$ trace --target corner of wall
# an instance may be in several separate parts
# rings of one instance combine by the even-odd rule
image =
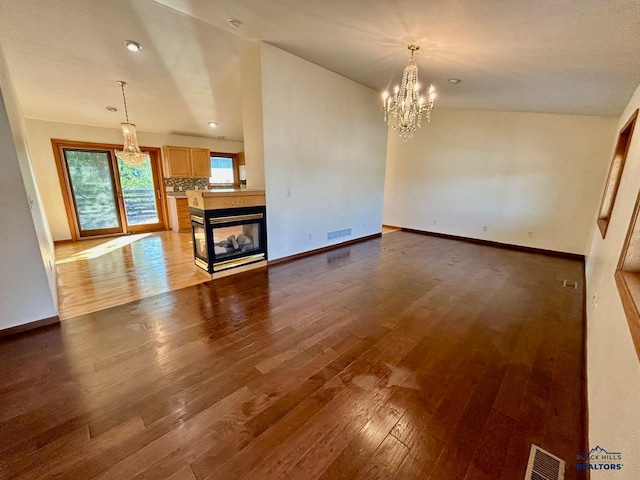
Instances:
[[[3,308],[2,328],[9,327],[40,320],[57,315],[57,292],[53,241],[42,208],[42,204],[38,190],[26,141],[24,121],[15,90],[0,47],[0,80],[3,133],[3,174],[4,178],[3,195],[11,195],[10,201],[3,200],[1,208],[5,209],[3,217],[7,223],[2,227],[7,231],[2,240],[8,243],[2,246],[8,253],[4,256],[2,282],[4,286],[2,294]],[[19,278],[14,277],[18,271]]]
[[[247,184],[247,188],[254,189],[265,189],[264,133],[263,126],[262,69],[262,43],[258,41],[250,42],[240,58],[240,70],[241,74],[243,130]]]

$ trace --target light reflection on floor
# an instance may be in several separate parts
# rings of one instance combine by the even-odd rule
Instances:
[[[97,258],[101,256],[109,253],[116,249],[118,249],[149,236],[151,233],[145,233],[143,234],[138,234],[116,237],[96,246],[91,247],[74,254],[67,258],[56,258],[56,265],[66,263]]]
[[[200,272],[194,264],[191,234],[162,231],[156,232],[88,240],[56,245],[56,261],[59,315],[61,319],[77,316],[208,281],[210,278]]]

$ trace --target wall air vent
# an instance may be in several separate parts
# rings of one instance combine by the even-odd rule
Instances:
[[[352,228],[347,228],[349,229],[338,230],[330,232],[328,232],[327,236],[327,240],[332,240],[344,237],[351,236],[352,232]]]
[[[526,473],[525,480],[564,480],[565,465],[565,461],[555,456],[536,445],[532,445]]]
[[[578,285],[576,281],[569,281],[565,279],[563,282],[563,287],[568,288],[577,289],[578,287]]]

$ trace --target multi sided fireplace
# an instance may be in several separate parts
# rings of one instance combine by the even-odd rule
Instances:
[[[209,274],[232,268],[265,261],[267,249],[266,222],[266,210],[263,191],[243,190],[234,190],[230,191],[187,191],[192,230],[195,264]]]

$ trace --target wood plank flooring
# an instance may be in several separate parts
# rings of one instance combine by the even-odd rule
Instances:
[[[437,480],[522,479],[532,441],[567,461],[566,479],[584,478],[575,469],[575,453],[584,450],[582,262],[514,251],[403,232],[393,232],[368,242],[174,291],[70,319],[58,325],[0,341],[0,478],[141,479],[418,479]],[[563,279],[579,281],[579,290],[562,288]]]
[[[190,233],[178,233],[170,231],[94,239],[56,245],[56,263],[58,282],[58,305],[60,319],[68,318],[96,311],[204,282],[210,280],[207,276],[198,272],[193,261],[193,250]]]

